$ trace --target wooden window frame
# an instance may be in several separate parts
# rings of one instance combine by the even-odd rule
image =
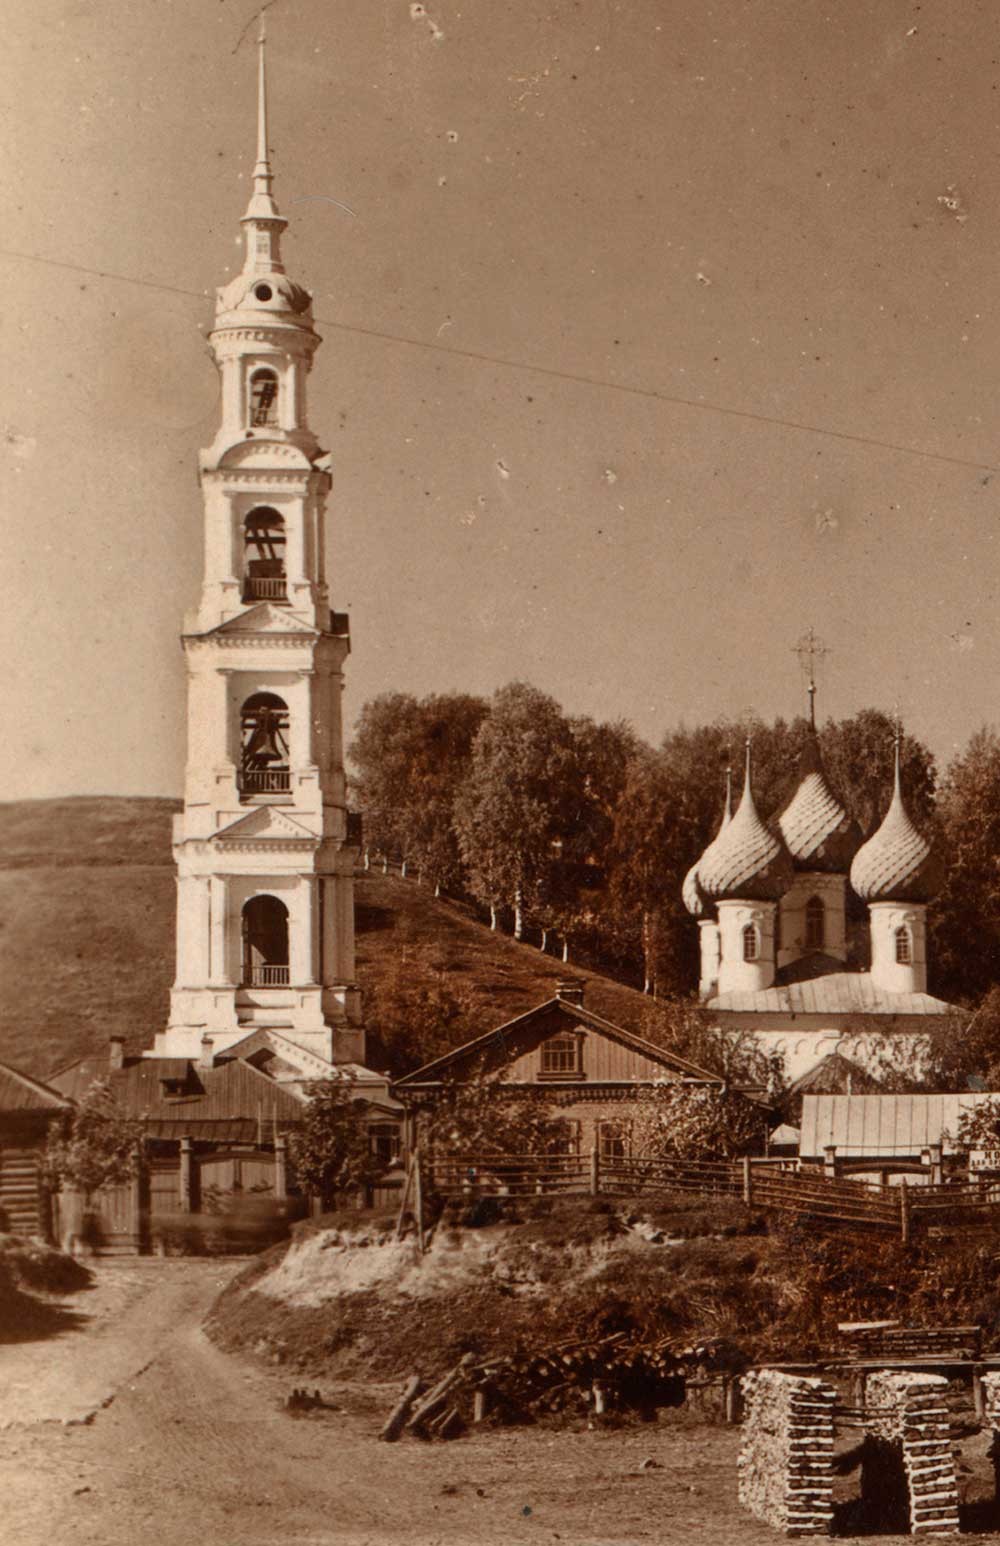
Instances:
[[[583,1062],[583,1050],[584,1036],[581,1032],[561,1031],[542,1042],[539,1048],[539,1062],[537,1078],[542,1081],[580,1081],[586,1078]],[[546,1067],[547,1056],[561,1057],[570,1052],[573,1059],[573,1066]]]

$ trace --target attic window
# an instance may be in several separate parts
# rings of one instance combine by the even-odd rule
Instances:
[[[583,1078],[582,1055],[583,1037],[572,1033],[564,1033],[550,1038],[541,1045],[540,1054],[539,1078]]]

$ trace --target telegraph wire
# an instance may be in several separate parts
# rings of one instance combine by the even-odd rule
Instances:
[[[637,398],[712,413],[757,424],[803,433],[986,473],[1000,472],[997,465],[880,439],[708,401],[526,361],[522,361],[317,316],[317,324],[356,336],[428,351],[450,357],[536,375],[573,384],[626,394]],[[199,291],[10,249],[0,249],[0,257],[28,261],[115,282],[205,301],[212,292]]]

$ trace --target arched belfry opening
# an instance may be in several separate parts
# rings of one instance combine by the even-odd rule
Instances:
[[[238,782],[241,795],[280,794],[290,791],[289,736],[289,712],[285,701],[274,694],[263,692],[252,695],[244,703],[241,710],[241,744]]]
[[[270,506],[260,506],[250,511],[243,524],[244,534],[244,572],[242,598],[244,602],[267,600],[279,603],[287,602],[287,588],[285,562],[286,538],[284,518]]]
[[[249,408],[249,421],[252,428],[278,426],[278,378],[276,372],[269,368],[258,368],[252,372],[250,379]]]
[[[243,985],[247,987],[270,987],[287,985],[290,980],[289,953],[289,915],[286,905],[273,895],[258,895],[247,901],[242,911]]]

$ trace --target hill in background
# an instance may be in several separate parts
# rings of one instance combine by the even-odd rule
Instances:
[[[124,1035],[130,1052],[149,1046],[156,1031],[165,1027],[174,965],[175,888],[170,826],[180,802],[150,798],[88,797],[0,804],[0,977],[6,990],[0,1003],[0,1058],[42,1078],[72,1059],[105,1046],[111,1033]],[[412,881],[375,873],[359,876],[356,888],[358,979],[370,997],[374,984],[405,962],[407,973],[461,983],[468,1006],[455,1037],[461,1041],[511,1018],[553,994],[555,982],[567,971],[558,960],[489,930],[464,903],[434,900],[429,890]],[[588,971],[587,1003],[592,1009],[629,1028],[640,1030],[646,1002],[636,991]]]

